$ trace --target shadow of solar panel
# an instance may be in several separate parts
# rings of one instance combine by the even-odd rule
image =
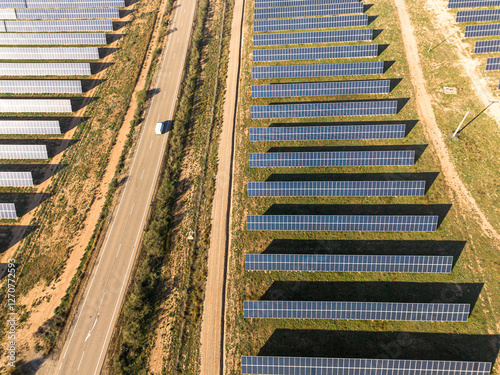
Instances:
[[[462,8],[483,7],[489,7],[500,6],[500,0],[468,0],[452,1],[450,0],[448,4],[448,8],[452,9],[453,8]]]
[[[500,50],[500,40],[488,40],[484,41],[476,41],[474,49],[474,53],[492,53],[499,52]]]
[[[26,0],[26,7],[29,8],[94,8],[117,7],[125,7],[125,0],[60,0],[47,2],[46,0]]]
[[[484,25],[467,25],[465,29],[465,38],[481,37],[496,36],[500,35],[500,24],[488,24]]]
[[[0,48],[0,60],[99,60],[99,52],[97,48],[75,48],[71,47],[65,48],[23,48],[8,47],[4,48]]]
[[[359,2],[359,0],[268,0],[270,1],[262,0],[255,1],[255,8],[283,7],[303,6],[312,5],[327,5],[345,3]]]
[[[40,113],[44,112],[51,113],[72,113],[72,108],[70,99],[0,99],[0,112],[10,113],[14,113],[18,112],[23,113]]]
[[[393,115],[397,114],[398,105],[396,100],[387,100],[385,101],[361,102],[345,102],[323,103],[287,104],[271,105],[251,106],[251,119],[293,118],[324,117],[351,116]]]
[[[355,42],[356,41],[373,41],[373,29],[354,29],[352,30],[337,30],[327,31],[305,32],[288,33],[268,34],[253,34],[253,44],[255,47],[262,46],[287,45],[302,44],[327,43]]]
[[[59,75],[57,76],[66,75],[91,75],[91,68],[89,63],[0,63],[0,75],[9,76],[38,76]]]
[[[33,187],[33,180],[31,172],[0,172],[0,187]]]
[[[5,27],[7,32],[70,32],[101,31],[113,31],[113,25],[111,20],[88,20],[80,21],[76,20],[72,21],[68,20],[66,21],[5,21]]]
[[[61,134],[61,131],[59,121],[27,120],[0,120],[0,134]]]
[[[248,182],[248,196],[253,197],[341,197],[396,196],[423,196],[425,192],[425,181],[415,180],[417,181],[284,181]]]
[[[357,14],[353,15],[330,17],[304,18],[274,20],[254,21],[254,32],[285,31],[315,29],[336,28],[368,26],[368,16],[365,14]]]
[[[0,203],[0,219],[16,219],[17,215],[14,203]]]
[[[0,35],[0,45],[107,45],[106,35],[103,33],[89,33],[83,34],[79,33],[49,34],[44,33],[40,34],[35,34],[31,33],[27,34],[19,33],[4,33]]]
[[[48,159],[48,154],[46,145],[10,145],[0,144],[0,159]]]
[[[401,139],[405,137],[406,128],[405,124],[383,124],[379,125],[343,125],[333,126],[281,127],[250,128],[250,141],[305,141],[328,140],[347,140],[370,139]]]
[[[379,44],[369,44],[367,45],[345,45],[339,46],[317,47],[292,48],[272,49],[267,49],[253,50],[253,62],[274,61],[307,60],[326,59],[373,57],[378,56]]]
[[[87,9],[19,9],[15,12],[18,19],[120,19],[118,8],[89,8]]]
[[[82,93],[82,88],[81,81],[67,80],[0,80],[0,93],[47,93],[58,94],[62,93],[73,94],[77,94]]]
[[[457,12],[456,21],[457,23],[472,22],[477,22],[500,21],[500,9],[487,9],[485,10],[479,10],[459,11]]]
[[[286,18],[309,17],[329,16],[334,15],[364,13],[364,4],[360,2],[352,2],[350,3],[319,5],[288,7],[264,8],[258,8],[254,9],[254,20]]]
[[[335,375],[379,375],[383,374],[400,375],[435,375],[439,374],[454,375],[489,375],[491,370],[491,363],[483,362],[445,361],[421,360],[381,359],[341,358],[295,357],[272,357],[260,356],[256,357],[242,356],[241,361],[241,370],[243,375],[270,375],[283,374],[306,375],[316,374]]]
[[[296,78],[326,77],[337,76],[372,75],[384,73],[384,61],[376,61],[374,62],[344,63],[330,64],[296,65],[264,66],[252,67],[252,79],[273,79]]]
[[[424,256],[402,255],[335,255],[305,254],[247,254],[245,257],[245,269],[248,271],[275,271],[298,272],[378,272],[401,273],[450,273],[452,268],[453,256]]]
[[[389,80],[371,80],[369,81],[349,81],[327,82],[306,83],[286,84],[256,85],[252,85],[252,98],[270,98],[293,97],[324,96],[349,95],[378,94],[389,94],[391,81]]]
[[[244,318],[290,319],[316,319],[371,320],[412,321],[467,322],[470,308],[470,304],[438,303],[397,303],[375,302],[353,302],[345,301],[339,302],[321,301],[244,301]]]

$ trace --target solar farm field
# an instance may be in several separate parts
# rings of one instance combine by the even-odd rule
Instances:
[[[409,374],[432,373],[434,368],[479,374],[498,373],[495,363],[500,345],[497,323],[500,310],[495,244],[475,221],[469,218],[443,177],[435,150],[425,135],[419,118],[397,13],[393,1],[383,0],[365,5],[366,23],[338,29],[338,24],[325,20],[333,15],[315,18],[307,30],[304,21],[274,20],[253,20],[255,2],[246,1],[244,43],[236,137],[230,258],[226,318],[226,369],[228,374],[272,374],[272,368],[303,374],[337,366],[361,374],[374,374],[382,368],[409,369]],[[496,160],[487,160],[474,171],[470,165],[459,172],[475,196],[483,182],[479,172],[495,166]],[[373,39],[334,40],[339,30],[373,29]],[[458,124],[463,114],[437,112],[442,127]],[[492,222],[497,223],[491,195],[477,198]],[[447,58],[437,49],[441,61],[426,62],[425,73],[434,76],[431,67],[447,70]],[[487,152],[477,149],[471,156],[468,141],[459,155],[465,159]],[[417,25],[423,29],[417,6],[407,4]],[[427,49],[433,38],[418,31],[419,42]],[[440,263],[429,268],[423,265],[434,260]],[[441,100],[433,83],[430,92]],[[407,190],[397,189],[396,184],[406,184]],[[494,181],[491,171],[483,179]],[[303,32],[310,35],[279,35]],[[374,372],[356,372],[361,367]],[[349,363],[343,361],[347,358],[357,358]],[[451,73],[443,73],[440,82]],[[391,359],[381,364],[376,360]],[[379,83],[389,80],[389,86]]]

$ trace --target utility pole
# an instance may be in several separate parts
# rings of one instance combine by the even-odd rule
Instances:
[[[452,137],[455,137],[458,132],[460,129],[466,118],[470,112],[470,109],[467,109],[467,113],[466,111],[465,115],[460,123],[453,134]]]

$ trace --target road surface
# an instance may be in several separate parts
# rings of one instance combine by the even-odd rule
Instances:
[[[112,334],[121,306],[145,223],[146,217],[159,172],[163,153],[168,139],[168,135],[156,135],[154,129],[157,121],[172,120],[194,18],[196,0],[178,0],[171,26],[173,31],[167,38],[167,43],[157,83],[152,89],[156,88],[160,91],[154,96],[146,118],[127,182],[97,261],[92,271],[87,289],[81,302],[56,366],[42,366],[41,371],[52,374],[71,375],[81,374],[90,375],[100,373]]]

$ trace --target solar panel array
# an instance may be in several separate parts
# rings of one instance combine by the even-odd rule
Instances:
[[[352,231],[375,232],[435,232],[437,227],[438,216],[415,216],[407,215],[403,216],[375,215],[367,215],[363,216],[355,215],[247,215],[247,230],[286,231]]]
[[[462,0],[456,1],[450,0],[448,4],[448,8],[462,8],[483,7],[487,7],[500,6],[500,0]]]
[[[398,108],[398,102],[395,100],[379,101],[347,102],[319,103],[287,104],[269,105],[251,106],[251,119],[293,118],[324,117],[355,116],[396,115]]]
[[[0,144],[0,159],[48,159],[48,154],[46,145],[10,145]]]
[[[465,29],[465,38],[481,37],[496,36],[500,35],[500,24],[496,24],[474,25],[467,25]]]
[[[86,9],[19,9],[15,11],[17,19],[116,19],[120,18],[118,8],[88,8]]]
[[[270,98],[293,97],[324,96],[349,95],[378,94],[386,94],[390,92],[391,80],[371,80],[369,81],[348,81],[326,82],[306,83],[284,84],[258,85],[252,85],[252,98]]]
[[[0,93],[46,93],[61,94],[59,93],[75,94],[82,93],[82,88],[81,81],[67,80],[0,80]]]
[[[487,9],[485,10],[478,10],[458,11],[456,17],[456,23],[471,22],[481,22],[496,21],[500,21],[500,9]]]
[[[304,32],[287,33],[267,34],[257,34],[253,35],[253,45],[256,47],[261,46],[284,45],[302,44],[323,43],[356,42],[354,41],[372,41],[373,37],[373,29],[353,29],[351,30],[338,30],[326,31]]]
[[[491,370],[491,363],[483,362],[445,361],[423,360],[381,359],[335,358],[297,357],[272,357],[260,356],[256,357],[244,356],[241,359],[241,369],[243,375],[278,375],[282,374],[305,375],[379,375],[383,374],[398,375],[489,375]]]
[[[359,14],[355,15],[341,16],[331,17],[303,18],[271,20],[254,21],[254,32],[288,31],[297,30],[320,29],[340,28],[349,27],[359,27],[368,25],[368,16],[365,14]]]
[[[26,6],[25,0],[0,0],[0,8],[25,8]]]
[[[485,41],[476,41],[474,49],[474,53],[489,53],[500,52],[500,40],[487,40]]]
[[[4,48],[0,48],[0,60],[99,60],[99,53],[98,48],[80,48],[76,47],[64,48],[25,48],[8,47]]]
[[[340,255],[300,254],[247,254],[245,257],[245,267],[247,271],[289,271],[312,272],[379,272],[402,273],[450,273],[452,268],[453,260],[453,256],[424,256],[402,255]]]
[[[61,134],[61,131],[59,121],[43,120],[0,120],[0,134],[55,134],[53,135]]]
[[[384,74],[384,61],[376,61],[374,62],[340,63],[334,64],[293,65],[265,66],[257,66],[252,68],[252,79],[273,79],[296,78],[328,77],[337,76],[371,75]]]
[[[405,130],[406,126],[403,124],[389,124],[385,125],[349,125],[327,126],[312,126],[302,127],[298,126],[290,127],[278,127],[250,128],[250,141],[308,141],[331,140],[347,140],[370,139],[401,139],[405,137]]]
[[[31,33],[27,34],[17,33],[0,33],[0,45],[103,45],[107,44],[106,35],[102,33],[88,33],[84,34],[80,33],[65,33],[61,34]]]
[[[418,321],[464,322],[468,320],[470,304],[438,303],[398,303],[376,302],[353,302],[345,301],[339,302],[321,301],[244,301],[244,318],[294,319],[335,319],[360,320]]]
[[[416,180],[418,181],[280,181],[248,182],[248,196],[255,197],[361,197],[384,196],[423,196],[425,192],[425,181]]]
[[[254,20],[286,18],[309,17],[315,17],[348,14],[364,13],[364,4],[361,2],[349,2],[351,3],[333,4],[315,5],[291,7],[261,8],[256,8],[254,11]]]
[[[4,21],[0,21],[0,32],[6,32],[5,22]]]
[[[15,10],[13,9],[0,9],[0,19],[4,20],[5,19],[10,19],[14,20],[17,19]]]
[[[113,24],[111,20],[67,20],[65,21],[0,21],[0,25],[4,25],[5,31],[10,32],[74,32],[97,31],[113,31]]]
[[[29,8],[78,8],[119,7],[125,7],[126,5],[124,0],[60,0],[47,2],[46,0],[26,0],[26,7]]]
[[[54,113],[72,113],[72,108],[70,99],[0,99],[0,112],[9,113],[14,113],[18,112],[25,113],[41,113],[45,112]]]
[[[0,75],[11,76],[39,76],[58,75],[62,76],[65,75],[91,75],[91,68],[89,63],[0,63]]]
[[[487,60],[486,67],[486,71],[489,71],[500,70],[500,57],[495,57],[497,58],[488,58]]]
[[[30,172],[0,172],[0,187],[32,187],[34,186],[33,182],[32,173]]]
[[[359,151],[319,152],[283,152],[249,153],[249,164],[250,168],[261,167],[348,167],[371,166],[410,166],[414,164],[415,154],[415,150],[409,150],[405,151]]]
[[[279,7],[305,6],[310,5],[327,5],[341,3],[359,2],[359,0],[272,0],[268,1],[264,0],[256,0],[254,3],[256,8]]]
[[[342,59],[351,58],[374,57],[378,56],[379,44],[368,44],[366,45],[346,45],[338,46],[316,47],[289,48],[275,49],[265,49],[253,50],[253,62],[274,61],[308,60],[323,59]]]
[[[14,203],[0,203],[0,219],[16,219],[17,215]]]

